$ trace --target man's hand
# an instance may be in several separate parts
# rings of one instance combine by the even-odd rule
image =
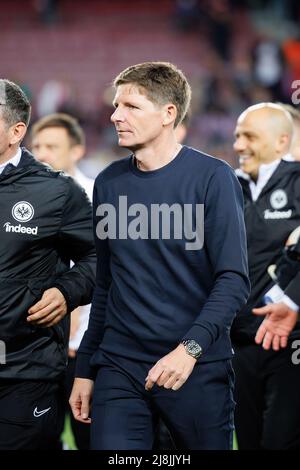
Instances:
[[[79,378],[75,378],[69,402],[73,415],[76,420],[86,424],[91,424],[91,418],[89,418],[90,412],[90,405],[92,397],[93,392],[94,382],[89,379]]]
[[[28,310],[29,315],[26,320],[33,323],[36,325],[43,327],[50,327],[56,324],[66,315],[67,311],[67,305],[64,297],[60,290],[56,288],[50,288],[43,293],[41,300],[36,303]]]
[[[262,347],[267,350],[272,346],[273,350],[278,351],[279,349],[287,346],[288,338],[289,335],[293,329],[298,319],[297,311],[290,309],[284,302],[267,304],[265,307],[253,309],[253,313],[256,315],[267,315],[258,329],[256,335],[255,340],[258,345],[262,343]]]
[[[184,384],[191,374],[196,363],[196,359],[189,355],[187,353],[183,345],[181,343],[177,348],[170,353],[159,360],[150,370],[145,380],[146,380],[145,389],[149,391],[155,383],[159,386],[162,386],[167,389],[177,390]]]

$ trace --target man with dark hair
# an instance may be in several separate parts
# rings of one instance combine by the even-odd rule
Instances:
[[[25,148],[19,146],[25,135],[30,116],[30,103],[20,88],[8,80],[0,79],[0,215],[1,219],[0,270],[0,338],[6,349],[5,361],[0,366],[0,449],[48,449],[55,446],[60,428],[61,413],[60,385],[67,361],[69,322],[68,315],[73,309],[90,301],[94,285],[95,256],[91,220],[91,206],[84,191],[70,178],[38,162]],[[70,259],[75,263],[70,270]]]
[[[249,289],[241,190],[233,171],[226,163],[177,143],[174,129],[182,120],[189,106],[191,91],[184,74],[170,63],[149,62],[127,68],[115,80],[116,93],[114,100],[115,111],[111,117],[117,131],[119,145],[132,151],[133,155],[111,165],[97,177],[94,190],[94,230],[98,260],[95,293],[93,298],[89,326],[82,341],[77,358],[77,371],[70,402],[76,420],[89,422],[89,410],[93,387],[91,449],[152,449],[156,418],[160,414],[171,433],[177,449],[230,449],[232,442],[234,403],[232,399],[233,377],[231,363],[232,351],[229,332],[233,317],[246,301]]]
[[[24,93],[20,87],[14,83],[8,80],[1,79],[0,86],[0,103],[2,107],[2,116],[7,126],[13,126],[16,122],[21,122],[28,126],[30,120],[31,108],[29,101]]]
[[[32,150],[39,161],[41,161],[50,165],[57,170],[62,170],[73,176],[77,170],[76,165],[83,156],[85,151],[85,138],[83,130],[75,118],[65,113],[55,113],[44,117],[35,122],[31,129],[31,142]]]
[[[82,173],[77,166],[78,161],[84,156],[85,150],[85,137],[83,131],[76,118],[64,113],[56,113],[44,117],[39,120],[32,126],[31,133],[31,149],[37,160],[49,164],[57,171],[62,170],[73,177],[85,190],[90,200],[92,199],[94,181]],[[87,328],[90,309],[90,304],[76,308],[71,314],[71,321],[68,362],[64,384],[64,403],[66,412],[68,415],[70,410],[69,403],[69,398],[73,384],[76,358],[76,354],[83,335]],[[89,449],[89,427],[75,420],[72,413],[70,413],[70,422],[76,445],[79,450],[84,450]]]

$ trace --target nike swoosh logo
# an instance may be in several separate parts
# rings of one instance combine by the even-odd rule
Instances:
[[[33,412],[33,416],[35,417],[39,417],[48,412],[51,408],[50,406],[49,408],[39,411],[37,409],[37,407],[36,407]]]

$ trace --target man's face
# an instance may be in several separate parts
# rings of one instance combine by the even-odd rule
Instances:
[[[66,129],[59,127],[49,127],[38,132],[32,139],[32,151],[35,157],[40,161],[48,164],[56,170],[61,170],[69,172],[74,163],[72,153],[72,145]]]
[[[276,138],[270,130],[262,113],[258,111],[252,111],[239,118],[235,131],[234,151],[239,155],[240,168],[246,173],[253,176],[258,175],[258,170],[261,164],[266,164],[272,162],[276,157]]]
[[[116,108],[110,119],[114,123],[118,136],[118,142],[121,147],[125,147],[134,151],[145,147],[159,139],[163,129],[163,123],[164,109],[151,101],[143,94],[142,94],[137,86],[133,84],[118,85],[113,103]]]

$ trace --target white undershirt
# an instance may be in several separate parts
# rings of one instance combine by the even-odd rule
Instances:
[[[14,157],[13,157],[9,160],[0,165],[0,174],[2,173],[5,167],[9,164],[11,164],[17,167],[20,161],[22,153],[21,148],[19,148],[17,152]]]
[[[237,170],[237,175],[249,181],[249,186],[251,193],[253,201],[256,201],[269,180],[272,176],[275,171],[282,160],[289,161],[294,161],[290,154],[287,154],[281,158],[283,159],[277,159],[267,164],[261,164],[258,171],[258,177],[256,182],[253,181],[248,174],[244,173],[241,169]]]

